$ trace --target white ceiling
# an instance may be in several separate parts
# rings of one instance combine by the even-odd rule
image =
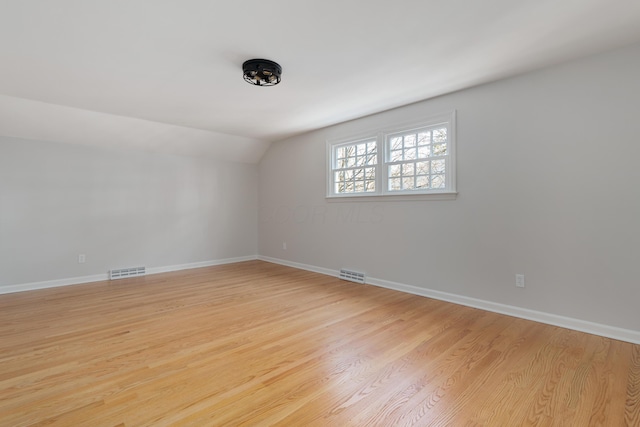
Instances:
[[[106,145],[119,143],[131,147],[216,156],[257,163],[268,142],[490,81],[640,41],[640,0],[336,0],[315,1],[293,0],[54,0],[0,0],[0,134],[68,142]],[[274,87],[253,87],[242,80],[241,63],[255,57],[275,60],[283,66],[283,83]]]

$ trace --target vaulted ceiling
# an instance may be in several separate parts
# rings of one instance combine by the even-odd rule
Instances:
[[[324,1],[282,0],[259,1],[203,0],[1,0],[0,5],[0,135],[201,155],[235,161],[256,162],[272,141],[443,94],[640,41],[640,0],[328,0]],[[275,87],[253,87],[242,80],[241,63],[250,58],[268,58],[283,66],[283,82]]]

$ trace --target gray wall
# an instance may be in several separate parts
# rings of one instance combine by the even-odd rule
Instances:
[[[217,163],[210,160],[142,152],[109,150],[69,144],[0,137],[0,286],[105,274],[110,269],[143,265],[149,268],[171,266],[231,258],[257,255],[257,165],[233,162]],[[78,256],[86,253],[86,263],[78,264]]]
[[[640,82],[640,45],[463,91],[314,132],[272,144],[259,165],[259,255],[331,270],[347,267],[366,272],[370,277],[633,330],[640,331],[640,188]],[[330,202],[325,199],[326,140],[406,121],[416,120],[457,109],[457,163],[458,195],[457,200],[427,201]],[[515,273],[526,274],[526,289],[515,288]]]

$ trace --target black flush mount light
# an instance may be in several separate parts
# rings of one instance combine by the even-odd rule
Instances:
[[[251,84],[259,86],[273,86],[279,83],[281,80],[282,69],[280,65],[275,62],[263,59],[251,59],[243,63],[243,72],[244,80]]]

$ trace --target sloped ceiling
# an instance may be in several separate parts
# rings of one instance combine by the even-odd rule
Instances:
[[[640,41],[640,0],[394,0],[303,1],[297,0],[245,1],[209,0],[4,0],[0,2],[0,135],[66,142],[145,149],[255,163],[272,141],[428,98]],[[241,63],[255,57],[275,60],[283,66],[283,83],[274,87],[254,87],[242,81]]]

